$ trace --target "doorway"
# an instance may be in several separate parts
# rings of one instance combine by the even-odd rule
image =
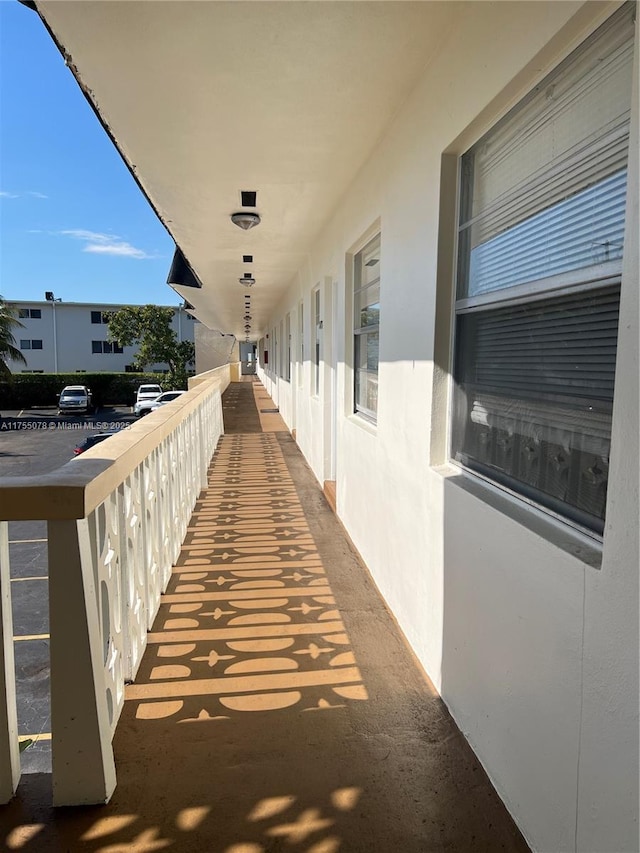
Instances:
[[[256,348],[255,344],[249,343],[240,343],[241,375],[256,375]]]

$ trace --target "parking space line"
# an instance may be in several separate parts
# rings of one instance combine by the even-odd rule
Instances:
[[[11,582],[22,582],[36,580],[48,580],[48,576],[32,576],[34,577],[14,578],[10,578]]]
[[[49,541],[45,538],[41,538],[37,539],[13,540],[9,540],[9,544],[16,544],[39,543],[45,542]]]
[[[14,642],[23,641],[30,641],[37,640],[50,639],[50,634],[46,634],[28,635],[14,636],[13,638]]]

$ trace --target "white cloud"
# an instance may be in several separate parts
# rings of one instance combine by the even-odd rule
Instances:
[[[126,242],[114,242],[112,243],[98,243],[100,244],[91,243],[85,246],[83,250],[84,252],[100,254],[105,254],[128,257],[132,257],[138,259],[144,259],[152,257],[140,249],[138,249]]]
[[[58,233],[85,242],[83,252],[141,259],[147,259],[153,256],[123,240],[117,235],[91,231],[83,229],[69,229]]]
[[[62,235],[85,241],[89,241],[99,243],[108,243],[120,240],[119,236],[106,234],[82,229],[74,229],[70,230],[65,230],[60,232]]]
[[[7,191],[0,191],[0,197],[14,199],[28,196],[31,197],[41,199],[46,199],[49,197],[42,193],[35,191],[29,191],[16,193]]]

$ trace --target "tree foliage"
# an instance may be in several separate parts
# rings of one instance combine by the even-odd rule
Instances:
[[[0,375],[9,376],[11,371],[7,363],[8,358],[26,365],[27,362],[21,351],[16,346],[16,341],[13,334],[13,330],[24,326],[18,319],[14,310],[0,295]]]
[[[174,309],[152,305],[144,306],[127,306],[107,316],[109,340],[123,346],[138,346],[138,351],[133,360],[136,367],[141,370],[155,363],[166,363],[169,367],[171,384],[176,388],[187,388],[187,369],[189,364],[193,363],[195,356],[195,347],[191,341],[178,341],[177,336],[171,325],[174,314]]]

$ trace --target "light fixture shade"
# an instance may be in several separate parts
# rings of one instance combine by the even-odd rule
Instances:
[[[258,225],[261,220],[259,214],[248,212],[236,212],[231,215],[231,221],[243,230],[248,230]]]
[[[255,283],[255,278],[254,278],[250,276],[244,276],[238,279],[241,284],[247,287],[252,287]]]

